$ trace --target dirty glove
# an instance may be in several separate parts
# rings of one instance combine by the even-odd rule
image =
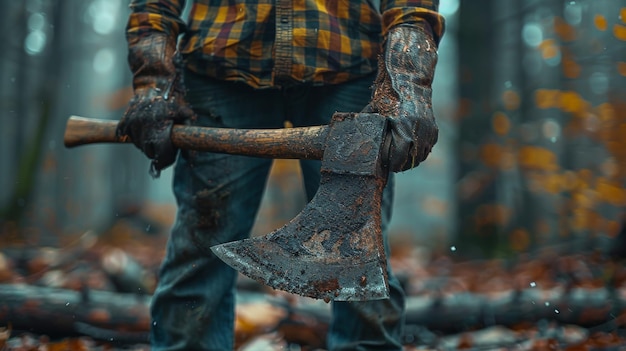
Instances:
[[[433,115],[431,98],[432,92],[431,86],[437,61],[437,47],[427,24],[425,29],[419,26],[407,25],[398,25],[391,28],[386,36],[383,48],[383,53],[379,60],[379,71],[374,83],[372,99],[363,112],[379,113],[389,119],[392,139],[389,160],[389,166],[391,171],[398,172],[415,167],[427,157],[438,138],[438,129]]]
[[[171,165],[176,159],[177,150],[171,142],[170,135],[173,124],[182,122],[193,117],[194,113],[184,100],[184,88],[181,73],[182,60],[176,49],[175,40],[161,34],[153,34],[140,39],[129,45],[129,63],[133,76],[134,97],[130,102],[124,115],[118,125],[116,133],[120,137],[128,136],[137,147],[143,151],[146,156],[152,159],[150,172],[153,177],[158,177],[161,170]]]

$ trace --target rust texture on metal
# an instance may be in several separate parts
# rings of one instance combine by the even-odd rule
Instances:
[[[244,274],[274,288],[310,297],[327,300],[361,301],[388,298],[386,261],[381,230],[381,203],[383,189],[386,183],[387,173],[382,167],[381,150],[386,132],[386,121],[378,115],[336,114],[331,125],[322,162],[321,182],[317,194],[300,214],[283,227],[263,237],[258,237],[215,246],[211,249],[224,261]]]
[[[369,175],[386,179],[387,171],[383,166],[384,158],[389,152],[381,152],[386,141],[387,129],[387,121],[385,117],[378,114],[360,113],[336,113],[331,122],[331,130],[326,141],[326,149],[323,156],[322,171],[338,174]]]

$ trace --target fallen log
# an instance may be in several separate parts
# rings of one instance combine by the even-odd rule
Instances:
[[[113,330],[125,333],[140,333],[136,336],[146,342],[150,323],[149,306],[149,297],[132,294],[123,294],[105,291],[89,290],[78,291],[18,284],[0,284],[0,326],[11,325],[13,329],[51,334],[66,335],[85,334],[86,326],[90,326],[93,330]]]
[[[430,330],[451,333],[496,325],[511,326],[545,320],[588,327],[602,326],[609,331],[625,324],[626,300],[626,290],[612,290],[604,288],[578,288],[568,289],[555,287],[548,289],[532,288],[519,291],[509,291],[489,294],[461,293],[440,296],[434,295],[412,296],[407,298],[406,321],[408,325],[418,325]],[[47,333],[88,335],[97,339],[114,338],[117,331],[122,339],[145,338],[150,327],[149,304],[150,296],[99,291],[76,291],[24,285],[0,285],[0,326],[12,325],[14,329],[37,331]],[[276,321],[274,329],[278,331],[294,316],[316,320],[322,325],[330,320],[329,304],[320,304],[316,301],[300,300],[286,307],[284,299],[269,298],[260,293],[257,302],[287,309],[289,313],[285,319]],[[271,331],[273,327],[269,326],[263,331]],[[251,299],[247,297],[239,300]]]
[[[102,253],[100,260],[100,265],[115,287],[118,292],[126,293],[149,294],[149,292],[154,290],[155,278],[145,269],[131,256],[121,249],[112,247],[106,250]]]
[[[513,326],[523,323],[532,323],[542,320],[554,321],[565,324],[574,324],[585,327],[592,327],[614,320],[626,312],[626,291],[603,288],[577,288],[567,289],[557,286],[549,289],[530,288],[519,291],[512,290],[489,294],[461,293],[439,296],[435,295],[415,296],[407,298],[407,323],[424,326],[431,330],[446,332],[456,332],[494,325]]]

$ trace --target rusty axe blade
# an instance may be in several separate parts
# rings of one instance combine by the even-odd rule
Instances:
[[[387,277],[386,260],[381,230],[381,206],[382,194],[387,178],[387,171],[383,161],[387,157],[389,140],[384,140],[387,134],[385,117],[375,114],[360,114],[336,113],[331,122],[322,160],[320,187],[315,196],[296,217],[283,227],[267,235],[223,244],[212,247],[212,251],[222,260],[247,276],[277,289],[309,297],[328,300],[349,301],[383,299],[389,296]]]

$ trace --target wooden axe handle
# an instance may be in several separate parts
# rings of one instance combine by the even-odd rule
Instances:
[[[305,127],[274,129],[245,129],[215,128],[179,125],[173,125],[171,137],[172,141],[175,146],[181,149],[193,150],[271,158],[296,159],[322,159],[326,138],[329,129],[328,125]],[[64,138],[64,143],[67,148],[96,143],[130,143],[130,138],[119,138],[115,135],[118,121],[71,116],[67,123]]]

